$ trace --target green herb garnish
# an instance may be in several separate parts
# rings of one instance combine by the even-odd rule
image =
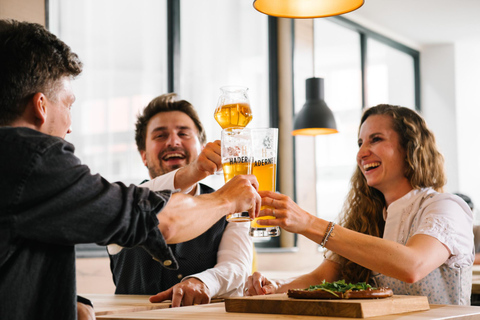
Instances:
[[[322,284],[316,285],[312,285],[308,288],[304,289],[310,291],[321,290],[329,292],[334,295],[338,297],[334,292],[341,292],[343,293],[349,291],[355,291],[366,290],[370,289],[374,290],[377,289],[368,284],[364,282],[360,282],[355,284],[349,283],[345,283],[345,280],[341,280],[331,283],[327,282],[324,280]]]

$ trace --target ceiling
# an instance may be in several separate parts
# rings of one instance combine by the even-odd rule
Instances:
[[[475,39],[480,40],[480,0],[365,0],[364,5],[356,11],[343,15],[349,19],[360,22],[368,22],[373,26],[381,27],[384,31],[392,33],[409,40],[420,47],[431,45],[446,44],[461,40],[468,40]]]

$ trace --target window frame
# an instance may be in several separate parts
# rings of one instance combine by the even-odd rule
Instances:
[[[181,0],[166,0],[167,10],[167,84],[168,92],[175,92],[179,87],[180,80],[181,50],[181,32],[180,27],[181,5]],[[278,128],[279,123],[278,100],[278,63],[277,18],[268,16],[268,64],[269,115],[269,126],[273,128]],[[100,246],[95,244],[82,244],[76,246],[77,252],[77,257],[103,257],[108,255],[104,246]],[[45,0],[45,26],[49,30],[50,10],[50,0]],[[273,238],[266,247],[271,248],[280,248],[280,243],[278,238]],[[279,185],[278,174],[279,170],[277,168],[277,186]]]
[[[342,16],[336,16],[325,18],[328,20],[359,33],[360,35],[360,51],[362,82],[362,109],[366,107],[366,65],[368,49],[367,42],[368,38],[373,39],[392,48],[411,56],[413,58],[414,78],[414,85],[415,107],[415,111],[421,111],[421,95],[420,72],[420,52],[403,44],[369,29]]]
[[[420,63],[420,52],[396,41],[371,30],[342,16],[334,16],[326,19],[359,33],[360,37],[360,48],[362,95],[362,109],[366,106],[366,62],[368,49],[367,44],[368,38],[374,39],[382,43],[411,56],[414,63],[414,80],[415,110],[421,111]],[[174,92],[179,86],[181,57],[180,38],[180,0],[167,0],[167,84],[168,92]],[[279,102],[278,93],[279,85],[278,78],[279,74],[278,63],[278,18],[268,16],[268,57],[269,85],[269,125],[273,128],[279,128]],[[107,256],[104,246],[91,245],[81,245],[76,256],[87,257]],[[285,251],[293,248],[281,248],[279,238],[273,238],[267,246],[260,245],[259,251],[278,252]],[[45,0],[45,27],[49,29],[50,11],[50,0]],[[296,202],[296,173],[293,169],[294,192],[293,198]],[[294,169],[296,166],[295,152],[292,153]],[[277,191],[279,184],[280,178],[277,170]],[[295,235],[293,250],[297,245],[297,236]],[[294,26],[292,22],[292,38],[294,38]],[[294,116],[294,107],[292,103],[292,116]],[[103,255],[99,254],[100,249],[105,253]],[[291,45],[294,51],[294,40]],[[295,151],[295,142],[292,149]],[[280,160],[277,166],[281,166]]]
[[[413,61],[415,111],[421,112],[421,94],[420,71],[420,52],[399,42],[367,28],[342,16],[332,16],[334,17],[320,18],[318,19],[325,19],[358,33],[360,37],[360,57],[361,79],[361,103],[360,107],[362,111],[366,106],[366,71],[368,47],[367,42],[368,39],[373,39],[392,48],[411,56]],[[297,203],[297,160],[295,156],[296,142],[296,137],[294,137],[293,144],[293,181],[294,185],[293,192],[293,200]],[[292,50],[295,51],[295,24],[292,24]],[[295,116],[295,102],[292,105],[292,115]],[[294,240],[295,248],[297,245],[297,233],[294,236]],[[294,83],[293,83],[292,92],[295,93]],[[315,19],[313,19],[312,29],[314,27]],[[295,54],[292,55],[292,60],[295,58]],[[294,65],[294,60],[291,64]]]

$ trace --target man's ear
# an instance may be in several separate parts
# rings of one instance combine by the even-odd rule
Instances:
[[[35,94],[34,95],[32,99],[33,107],[33,113],[35,120],[36,125],[40,126],[44,124],[46,122],[47,116],[47,105],[46,107],[47,101],[46,97],[43,93],[39,92]]]
[[[140,154],[142,158],[142,160],[145,166],[147,167],[146,151],[145,150],[141,150],[140,153]]]

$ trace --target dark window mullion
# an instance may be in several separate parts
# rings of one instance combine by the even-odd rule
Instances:
[[[417,54],[413,56],[414,62],[414,79],[415,99],[415,107],[417,111],[421,111],[421,103],[420,74],[420,60],[419,53],[417,53]]]
[[[367,38],[365,34],[360,32],[359,34],[360,36],[360,43],[361,75],[361,79],[362,101],[362,109],[365,108],[366,104],[366,81],[367,77],[366,73],[367,53]]]
[[[168,92],[174,92],[178,89],[180,66],[180,0],[167,0],[167,84]]]
[[[270,120],[269,125],[273,128],[278,128],[279,124],[278,97],[279,92],[278,91],[278,18],[270,16],[268,16],[268,42],[269,84],[269,104]]]
[[[45,0],[45,27],[47,30],[51,30],[49,29],[50,21],[49,22],[50,18],[49,11],[50,13],[49,6],[50,8],[49,1],[49,0]]]

